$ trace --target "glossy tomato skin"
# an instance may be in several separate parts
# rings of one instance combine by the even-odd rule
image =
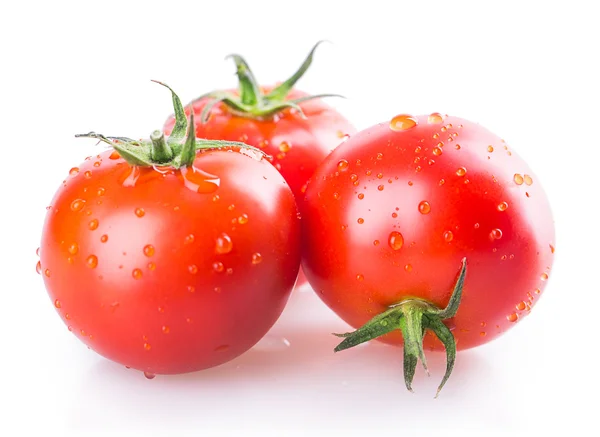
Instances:
[[[303,268],[310,283],[322,300],[350,325],[357,328],[392,305],[411,297],[424,299],[442,308],[448,303],[463,257],[467,257],[468,267],[462,300],[457,315],[446,322],[453,332],[459,349],[467,349],[490,341],[527,316],[543,291],[551,271],[555,242],[553,218],[549,204],[540,182],[529,167],[504,141],[481,126],[464,119],[434,115],[396,118],[393,122],[379,124],[357,134],[333,152],[320,166],[309,183],[301,209],[303,220]],[[423,345],[433,350],[443,350],[443,345],[428,332]],[[387,343],[402,344],[401,335],[397,331],[380,338]]]
[[[267,161],[247,156],[237,151],[212,150],[198,154],[194,164],[196,170],[142,169],[131,167],[116,152],[106,151],[75,168],[55,195],[45,221],[41,245],[41,271],[48,292],[59,314],[72,332],[93,350],[118,363],[153,374],[171,374],[195,371],[224,363],[248,350],[267,332],[281,314],[297,277],[300,259],[299,235],[300,225],[293,194],[282,177]]]

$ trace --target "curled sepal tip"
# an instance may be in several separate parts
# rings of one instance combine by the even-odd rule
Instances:
[[[335,335],[344,339],[333,351],[337,352],[352,347],[396,330],[401,330],[404,342],[404,378],[407,389],[412,392],[412,383],[417,365],[420,360],[427,374],[429,373],[423,348],[423,338],[426,330],[432,331],[445,347],[447,360],[446,372],[437,390],[436,397],[437,397],[449,378],[454,366],[456,355],[456,343],[452,333],[442,321],[456,315],[461,301],[467,269],[467,261],[464,257],[461,262],[461,267],[450,298],[446,307],[442,309],[426,301],[418,299],[409,299],[405,300],[374,317],[364,325],[352,332]]]

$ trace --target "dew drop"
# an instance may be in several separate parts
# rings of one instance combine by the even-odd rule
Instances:
[[[518,314],[516,313],[512,313],[507,316],[507,320],[511,322],[516,322],[519,318]]]
[[[78,253],[79,248],[77,244],[78,243],[72,243],[68,248],[68,252],[72,255],[74,255]]]
[[[444,118],[442,115],[442,114],[436,112],[431,114],[428,117],[428,123],[431,124],[438,124],[443,122]]]
[[[441,156],[443,153],[443,152],[442,148],[438,146],[434,148],[433,149],[433,154],[437,156]]]
[[[524,180],[523,176],[517,173],[518,174],[515,174],[513,178],[514,182],[518,185],[522,185],[524,181]]]
[[[258,253],[253,253],[251,259],[252,264],[255,265],[260,264],[262,261],[262,256],[261,254],[257,252]]]
[[[189,167],[182,167],[180,171],[183,177],[184,185],[189,189],[195,192],[204,194],[216,192],[220,185],[220,179],[217,175],[210,174],[193,166]]]
[[[421,214],[429,214],[431,210],[431,206],[430,206],[429,202],[425,201],[421,201],[418,206],[418,209]]]
[[[411,186],[413,186],[413,182],[412,181],[408,181],[408,185]]]
[[[220,273],[224,271],[224,266],[222,262],[214,262],[212,265],[214,271]]]
[[[60,309],[62,305],[61,304],[61,303],[57,298],[54,303],[55,308]]]
[[[391,120],[389,125],[391,130],[396,131],[403,131],[415,127],[418,123],[417,119],[410,115],[405,114],[401,114],[396,116]]]
[[[101,163],[99,161],[95,161],[97,162],[94,162],[93,166],[97,168],[98,167],[100,167]]]
[[[339,161],[337,165],[338,170],[343,172],[347,170],[349,165],[348,161],[344,159],[343,159]]]
[[[145,210],[142,208],[136,208],[135,211],[134,210],[136,216],[141,218],[142,217],[145,215]]]
[[[334,192],[333,194],[333,198],[336,200],[339,200],[341,196],[340,195],[338,192]]]
[[[551,244],[549,244],[550,249],[552,254],[556,253],[555,252],[555,247]]]
[[[378,240],[374,240],[373,243],[374,246],[376,246],[380,244],[380,241]]]
[[[70,207],[72,211],[77,212],[81,211],[85,206],[86,201],[82,199],[76,199],[71,203]]]
[[[115,160],[120,158],[120,154],[115,150],[109,155],[109,159],[114,160]]]
[[[44,271],[44,275],[47,277],[50,277],[51,275],[51,271],[49,269],[45,269]]]
[[[379,191],[383,191],[384,189],[384,185],[380,185],[377,187]]]
[[[447,242],[451,242],[453,239],[453,232],[451,231],[445,231],[443,235],[444,240]]]
[[[192,244],[195,240],[195,236],[192,234],[188,234],[188,235],[184,237],[184,244],[187,245]]]
[[[494,147],[492,145],[488,145],[487,147],[487,151],[490,153],[492,153],[494,151]]]
[[[141,279],[143,275],[142,270],[138,268],[137,268],[132,271],[132,277],[137,280]]]
[[[216,293],[221,293],[222,290],[221,287],[217,287],[219,286],[215,287],[214,287],[213,291]]]
[[[524,177],[524,181],[526,185],[532,185],[533,181],[530,175],[525,174]]]
[[[422,151],[422,147],[421,146],[417,146],[415,149],[415,153],[420,153]]]
[[[143,344],[143,348],[147,351],[150,351],[151,350],[151,346],[150,344],[146,342],[146,343]]]
[[[40,261],[39,260],[36,264],[36,272],[39,274],[43,273],[42,272],[42,266]]]
[[[466,175],[466,173],[467,171],[465,167],[459,167],[456,172],[456,175],[461,177]]]
[[[383,153],[377,153],[376,158],[378,160],[382,160],[383,158]]]
[[[83,172],[86,179],[91,179],[92,175],[92,172],[88,170],[88,171]]]
[[[194,293],[196,290],[194,286],[189,285],[188,287],[187,285],[187,291],[191,293]]]
[[[445,184],[445,180],[442,178],[441,180],[440,178],[439,185],[441,186]]]
[[[544,272],[544,274],[543,272],[540,278],[543,282],[544,281],[548,280],[548,274]]]
[[[526,309],[527,307],[526,303],[523,300],[516,305],[516,309],[520,311],[522,311]]]
[[[361,274],[357,274],[356,276],[356,280],[359,281],[359,282],[364,280],[364,276]]]
[[[506,202],[501,202],[501,203],[497,205],[498,212],[499,211],[505,211],[508,207],[508,203]]]
[[[406,264],[404,268],[406,272],[411,272],[413,268],[411,264]]]
[[[364,194],[363,193],[359,193],[357,197],[359,198],[357,199],[362,199],[364,198]]]
[[[291,150],[291,146],[288,142],[284,141],[280,143],[279,148],[280,152],[285,153],[289,152]]]
[[[456,150],[460,150],[461,148],[460,144],[456,144],[455,147]]]
[[[98,219],[92,219],[88,224],[89,231],[90,230],[95,230],[98,228],[99,224],[99,223]]]
[[[502,237],[502,232],[500,229],[496,228],[490,232],[490,239],[493,240],[501,239]]]
[[[90,268],[96,268],[98,263],[98,259],[97,256],[93,255],[91,255],[87,257],[86,261],[86,265]]]
[[[358,224],[362,224],[364,223],[364,219],[362,218],[358,218],[357,221]]]
[[[193,265],[188,266],[188,272],[191,274],[196,274],[198,272],[198,268],[197,266],[192,264]]]
[[[396,250],[396,251],[401,249],[404,243],[404,239],[402,234],[401,233],[396,231],[393,231],[389,234],[388,239],[388,243],[391,249]]]
[[[242,214],[237,218],[237,222],[242,225],[247,223],[248,221],[248,215],[246,214]]]
[[[106,191],[105,188],[101,187],[100,186],[97,190],[97,195],[100,196],[104,196]]]
[[[74,167],[69,170],[69,175],[74,176],[75,176],[79,173],[79,169],[78,167]]]
[[[350,179],[351,182],[357,182],[358,180],[358,176],[355,174],[351,174]]]
[[[232,251],[233,247],[233,244],[231,238],[226,234],[224,233],[217,237],[215,247],[215,252],[218,254],[226,254]]]

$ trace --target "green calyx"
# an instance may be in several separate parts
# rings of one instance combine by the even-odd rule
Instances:
[[[400,330],[404,339],[404,378],[407,389],[412,392],[412,383],[417,363],[421,361],[425,371],[429,374],[422,344],[425,330],[431,330],[443,344],[446,350],[447,362],[445,374],[437,390],[436,398],[450,376],[454,366],[456,354],[456,344],[453,334],[443,321],[454,316],[458,309],[462,294],[467,267],[466,258],[463,258],[461,268],[451,296],[446,308],[442,309],[426,301],[417,299],[407,299],[393,306],[386,311],[374,317],[364,325],[353,332],[335,335],[344,339],[334,350],[338,352],[384,335],[396,329]]]
[[[189,124],[184,109],[179,97],[169,86],[161,82],[153,81],[168,88],[171,92],[174,111],[176,120],[170,136],[166,137],[160,130],[156,130],[151,133],[149,140],[135,140],[125,137],[111,137],[93,132],[75,135],[77,137],[94,138],[108,144],[120,153],[122,158],[131,165],[143,167],[160,166],[179,168],[192,165],[198,150],[215,149],[235,147],[252,150],[262,157],[264,153],[259,149],[240,142],[196,139],[195,132],[194,112],[190,111]]]
[[[266,94],[262,92],[255,77],[248,64],[243,57],[237,54],[231,54],[225,59],[231,58],[236,66],[236,72],[239,82],[238,88],[239,95],[223,91],[212,92],[199,97],[196,101],[207,98],[212,100],[204,108],[201,114],[201,123],[207,123],[211,111],[217,104],[223,103],[229,107],[232,112],[243,117],[262,119],[268,118],[285,109],[295,109],[302,118],[306,117],[299,104],[309,100],[326,97],[342,97],[335,94],[324,94],[314,95],[288,100],[287,96],[298,80],[305,74],[312,62],[315,50],[324,41],[319,41],[312,49],[307,57],[297,71],[289,78]]]

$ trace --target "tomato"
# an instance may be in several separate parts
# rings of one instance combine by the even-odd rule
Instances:
[[[296,82],[310,66],[317,43],[297,72],[288,80],[277,86],[259,87],[245,60],[237,55],[231,56],[236,64],[240,83],[238,90],[217,91],[208,94],[192,102],[191,106],[198,119],[203,121],[196,124],[196,136],[200,138],[235,141],[240,141],[259,148],[265,152],[275,167],[281,172],[298,200],[302,199],[308,180],[322,160],[341,142],[356,132],[354,126],[332,107],[322,102],[321,98],[328,95],[311,96],[304,92],[293,88]],[[176,118],[172,116],[167,119],[164,128],[166,134],[170,133]],[[305,282],[301,274],[297,285]],[[189,109],[187,105],[186,110],[189,115]]]
[[[109,138],[89,133],[112,147],[74,168],[57,192],[47,213],[42,236],[39,270],[56,309],[68,328],[93,350],[111,360],[145,372],[148,376],[196,371],[224,363],[248,350],[268,331],[281,314],[296,280],[300,261],[300,223],[294,196],[284,179],[259,151],[243,144],[194,140],[193,129],[183,144],[186,121],[179,101],[177,129],[166,142],[159,130],[153,133],[151,142]]]
[[[555,240],[552,213],[541,183],[527,164],[501,139],[480,125],[460,118],[435,113],[428,116],[401,115],[358,133],[334,151],[318,168],[309,183],[301,209],[303,221],[303,268],[310,283],[322,300],[357,331],[343,335],[347,338],[337,351],[380,335],[379,340],[397,345],[410,341],[405,350],[408,389],[417,358],[424,359],[420,342],[429,350],[447,350],[449,362],[448,376],[454,359],[453,348],[468,349],[492,340],[513,327],[528,315],[542,294],[552,268]],[[457,299],[445,313],[445,326],[435,314],[448,305],[451,295]],[[423,326],[429,329],[421,339]]]

